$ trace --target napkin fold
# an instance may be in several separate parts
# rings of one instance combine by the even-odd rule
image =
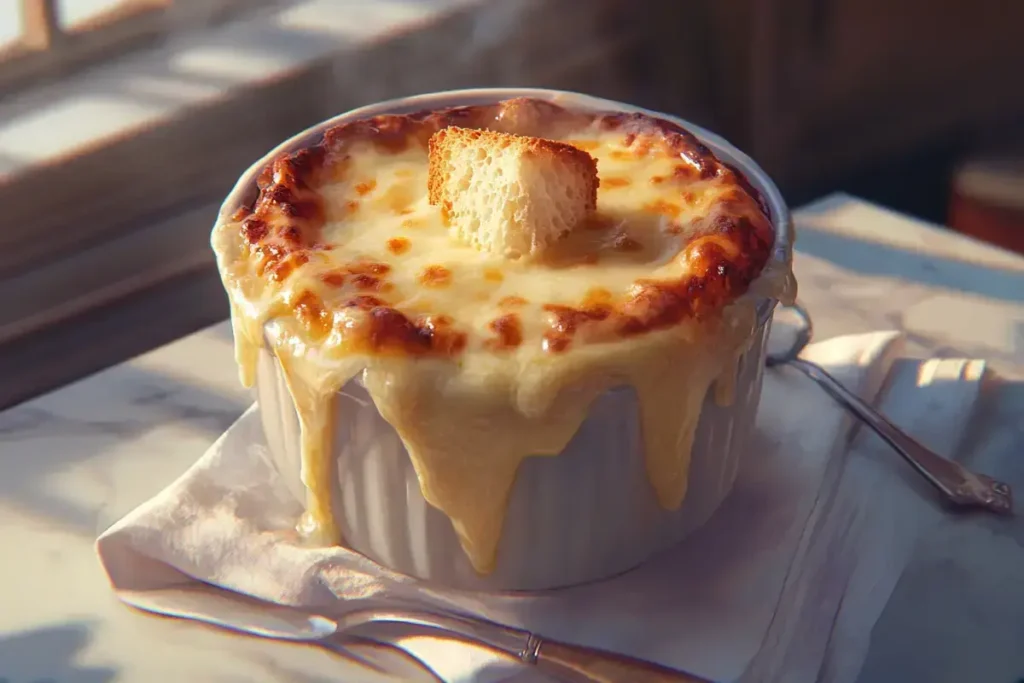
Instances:
[[[881,474],[860,472],[853,484],[843,481],[852,421],[820,388],[793,368],[768,369],[751,450],[745,457],[733,492],[710,522],[683,543],[631,572],[605,582],[534,594],[486,594],[455,591],[424,584],[387,570],[345,548],[306,549],[286,539],[301,506],[275,476],[256,411],[251,408],[179,479],[108,529],[97,541],[98,556],[118,596],[137,607],[160,611],[156,590],[200,582],[330,616],[370,605],[406,603],[469,612],[555,638],[614,650],[695,672],[718,681],[852,681],[861,665],[869,632],[903,567],[876,558],[905,555],[910,527],[875,536],[862,526],[868,521],[885,524],[871,510],[893,508],[878,496],[922,498],[900,478],[897,456],[871,463]],[[823,366],[853,392],[869,401],[874,400],[903,344],[898,332],[875,332],[811,344],[803,356]],[[467,645],[412,637],[402,642],[447,681],[538,680],[534,675]],[[938,424],[953,444],[978,385],[959,376],[958,401],[929,403],[927,424],[913,424],[915,432]],[[863,593],[861,605],[846,604],[842,599],[848,586]],[[201,601],[187,609],[202,612]]]

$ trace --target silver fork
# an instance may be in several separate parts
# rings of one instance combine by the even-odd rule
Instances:
[[[268,603],[200,584],[196,585],[137,592],[121,591],[119,597],[133,607],[156,614],[201,622],[240,633],[278,640],[320,645],[361,664],[380,669],[345,646],[360,628],[375,624],[404,624],[428,629],[446,637],[472,642],[514,659],[554,678],[572,683],[713,683],[699,676],[605,650],[560,642],[526,631],[479,618],[444,611],[415,608],[368,608],[351,611],[335,620],[290,607]],[[416,662],[436,680],[440,680],[424,663],[398,647],[377,643],[381,647],[390,647]],[[378,642],[363,637],[362,642]]]

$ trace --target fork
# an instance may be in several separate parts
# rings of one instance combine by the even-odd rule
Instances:
[[[570,683],[713,683],[708,679],[653,663],[604,650],[561,642],[527,631],[479,618],[436,609],[408,608],[364,608],[348,612],[336,619],[310,614],[296,608],[265,602],[202,585],[135,592],[121,591],[118,596],[132,606],[151,613],[201,622],[236,632],[272,639],[321,645],[358,661],[359,657],[339,644],[338,637],[351,638],[355,631],[374,624],[402,624],[425,628],[445,636],[478,644],[505,655],[552,677]],[[430,671],[425,664],[416,660],[425,670]],[[402,650],[411,660],[416,658]]]

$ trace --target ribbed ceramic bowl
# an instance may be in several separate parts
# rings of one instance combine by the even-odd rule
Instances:
[[[741,358],[734,404],[724,409],[707,397],[692,451],[691,477],[686,500],[676,512],[659,508],[646,474],[643,442],[637,419],[637,400],[631,388],[612,389],[597,400],[577,433],[559,457],[529,458],[522,464],[511,496],[495,571],[487,576],[477,575],[464,555],[448,517],[424,501],[412,464],[397,433],[379,414],[358,378],[344,387],[337,411],[335,449],[338,461],[337,517],[346,545],[385,566],[421,579],[470,590],[531,590],[566,586],[605,578],[637,566],[656,553],[675,544],[707,521],[729,492],[748,444],[760,396],[765,343],[775,301],[758,301],[760,325],[749,351]],[[553,100],[571,107],[600,110],[643,111],[633,106],[566,92],[529,89],[490,89],[445,92],[390,101],[349,112],[304,131],[273,151],[246,171],[224,204],[222,216],[256,197],[256,176],[275,155],[313,143],[328,126],[363,117],[492,102],[522,96]],[[258,363],[256,395],[270,451],[284,481],[299,500],[306,499],[300,473],[298,418],[275,359],[264,349]],[[746,156],[719,137],[675,117],[646,112],[684,125],[724,160],[731,162],[761,191],[770,205],[777,238],[772,258],[788,265],[791,249],[790,216],[781,195],[765,174]]]

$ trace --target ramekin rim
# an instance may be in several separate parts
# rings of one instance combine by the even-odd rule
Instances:
[[[529,97],[556,102],[565,101],[567,105],[595,110],[637,112],[670,121],[686,128],[717,155],[728,160],[761,192],[769,206],[775,238],[770,264],[787,269],[791,267],[794,232],[791,213],[779,189],[765,171],[748,155],[719,135],[678,116],[646,109],[638,106],[572,91],[538,88],[512,87],[493,87],[448,90],[394,98],[352,109],[315,124],[283,141],[246,169],[241,175],[222,203],[216,220],[218,224],[244,204],[248,195],[254,191],[258,175],[267,164],[279,155],[300,148],[332,126],[348,121],[388,113],[398,113],[493,102],[518,97]],[[777,303],[773,300],[758,301],[758,317],[760,325],[766,323]]]

